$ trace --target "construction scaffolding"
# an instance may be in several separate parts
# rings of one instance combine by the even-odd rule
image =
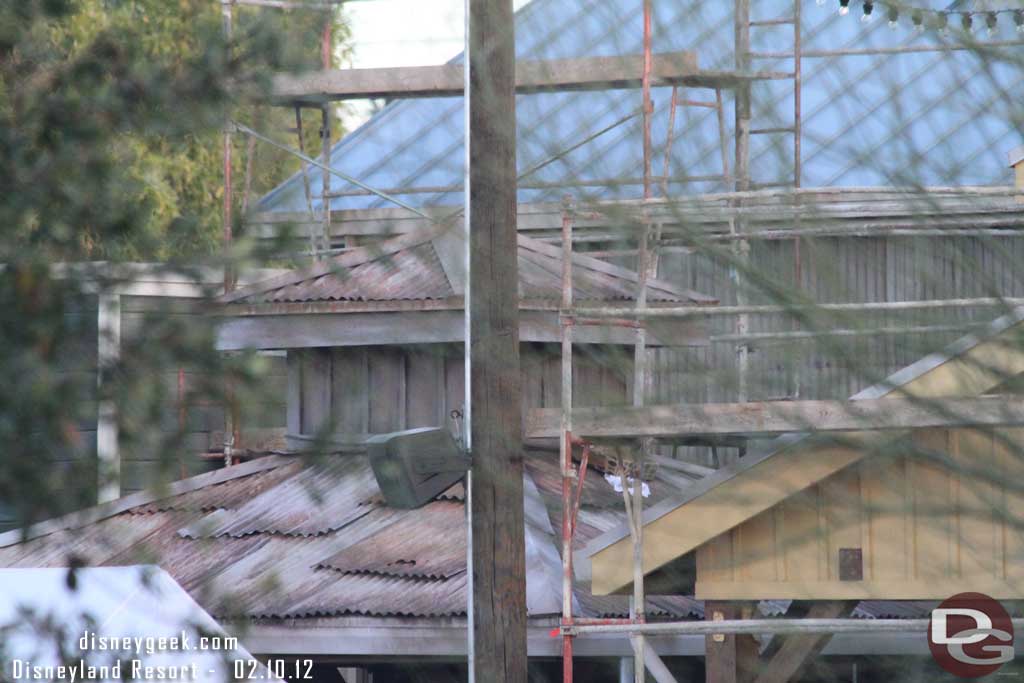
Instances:
[[[879,223],[847,206],[861,195],[866,205],[905,196],[948,204],[970,198],[1016,198],[1016,190],[1001,188],[934,188],[928,191],[869,188],[842,188],[843,208],[830,214],[828,204],[839,201],[839,191],[802,188],[802,59],[811,57],[917,52],[963,49],[952,45],[803,52],[800,0],[794,0],[791,16],[751,20],[751,0],[734,0],[735,70],[701,71],[692,52],[656,56],[652,50],[653,0],[643,0],[643,55],[630,57],[569,60],[517,65],[516,93],[615,88],[640,89],[640,108],[517,175],[517,187],[581,187],[606,184],[642,184],[642,199],[579,204],[568,195],[557,212],[560,228],[543,233],[542,239],[560,243],[562,256],[562,298],[560,304],[561,391],[559,437],[562,489],[561,543],[563,591],[561,633],[564,683],[573,681],[573,639],[593,633],[628,633],[634,652],[634,681],[642,681],[648,669],[659,683],[676,681],[644,637],[659,634],[816,633],[910,631],[926,629],[925,624],[903,620],[858,623],[843,619],[771,620],[727,619],[709,623],[647,623],[643,560],[643,488],[655,461],[647,457],[657,437],[607,433],[604,438],[628,439],[633,453],[604,459],[621,484],[623,502],[633,547],[633,586],[628,619],[587,619],[573,616],[573,546],[585,477],[597,444],[574,433],[573,372],[574,329],[579,326],[614,326],[634,331],[632,405],[642,409],[651,384],[647,350],[647,320],[657,317],[728,316],[734,320],[732,332],[711,337],[712,342],[735,347],[739,403],[747,402],[750,342],[823,336],[895,334],[936,331],[939,327],[803,330],[752,332],[751,315],[792,312],[793,306],[750,304],[743,293],[751,240],[792,240],[797,282],[804,264],[800,246],[804,237],[872,235],[973,236],[1010,235],[991,214],[957,219],[956,228],[942,227],[942,217],[931,217],[926,225],[910,218]],[[296,109],[297,150],[248,127],[229,121],[224,132],[224,241],[233,239],[231,156],[235,132],[286,151],[300,159],[303,188],[310,256],[316,260],[350,247],[332,243],[332,198],[373,195],[416,217],[412,225],[452,225],[466,209],[439,212],[415,207],[395,195],[460,191],[462,186],[440,185],[378,189],[337,169],[331,163],[331,101],[373,97],[435,97],[461,95],[466,87],[463,64],[397,69],[330,71],[330,33],[326,25],[321,46],[323,73],[276,79],[272,103]],[[634,306],[598,308],[575,305],[573,271],[574,244],[587,241],[575,231],[581,217],[593,227],[628,224],[635,230],[636,248],[607,254],[636,256],[638,276]],[[647,305],[648,281],[656,276],[660,252],[675,248],[689,249],[726,242],[733,256],[729,273],[736,292],[735,305]],[[642,120],[643,177],[545,184],[526,180],[534,173],[639,115]],[[678,110],[687,106],[713,110],[717,123],[721,173],[673,177],[669,164]],[[792,180],[760,183],[751,180],[750,141],[756,135],[792,135]],[[754,127],[751,88],[768,80],[791,80],[795,91],[790,125]],[[912,301],[817,304],[816,311],[885,311],[1024,304],[997,296]],[[654,175],[655,149],[652,140],[652,86],[672,86],[661,174]],[[792,25],[792,49],[780,51],[755,51],[751,45],[751,29]],[[284,9],[307,8],[330,11],[343,0],[315,4],[269,0],[222,0],[225,32],[230,36],[232,6],[245,4]],[[318,161],[303,149],[302,107],[320,108],[322,153]],[[691,197],[670,197],[672,183],[720,181],[728,192]],[[731,161],[723,91],[733,90],[735,101],[733,156]],[[792,59],[791,71],[757,71],[754,60]],[[306,171],[312,167],[321,170],[320,215],[314,209],[315,192]],[[672,225],[691,218],[704,229],[699,236]],[[814,228],[805,225],[810,207],[825,208]],[[332,174],[356,188],[331,191]],[[379,234],[394,229],[394,219],[366,218],[380,221]],[[706,99],[690,98],[687,88],[710,91]],[[234,289],[233,275],[227,274],[225,291]],[[250,184],[251,164],[246,164],[245,186]],[[998,41],[994,45],[1022,45],[1020,41]],[[726,433],[742,442],[743,432]],[[238,433],[237,421],[226,433]],[[684,442],[689,434],[673,435]]]

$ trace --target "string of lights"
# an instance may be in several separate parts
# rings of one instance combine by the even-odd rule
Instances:
[[[955,23],[950,19],[958,19],[961,30],[969,33],[974,31],[976,27],[983,24],[991,37],[998,31],[1000,16],[1007,16],[1012,18],[1017,33],[1024,34],[1024,9],[1009,8],[993,10],[937,10],[918,8],[901,7],[895,4],[875,2],[871,0],[861,0],[861,21],[866,23],[871,21],[881,9],[876,13],[876,6],[882,5],[889,26],[894,29],[898,28],[903,15],[908,16],[915,31],[922,32],[929,28],[934,28],[940,35],[947,35]],[[843,16],[850,14],[851,0],[838,0],[839,14]],[[819,6],[824,6],[829,0],[816,0]]]

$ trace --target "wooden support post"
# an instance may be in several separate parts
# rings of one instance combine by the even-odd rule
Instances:
[[[104,292],[99,295],[97,323],[98,327],[98,347],[97,389],[99,396],[96,441],[98,464],[98,502],[102,503],[117,499],[121,494],[121,467],[119,447],[119,424],[116,402],[106,396],[106,375],[112,371],[120,359],[121,331],[120,297],[117,293]]]
[[[469,111],[470,253],[471,326],[472,481],[474,665],[476,680],[498,683],[525,683],[527,679],[526,599],[521,404],[517,276],[515,113],[515,62],[512,0],[469,0],[469,54],[470,82]]]
[[[731,634],[714,634],[705,636],[705,677],[706,683],[738,683],[738,662],[736,642],[736,636]],[[709,621],[721,621],[739,618],[739,608],[732,603],[713,601],[705,601],[705,619]]]

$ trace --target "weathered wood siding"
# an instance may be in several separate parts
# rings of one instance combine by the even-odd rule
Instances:
[[[696,596],[708,599],[941,599],[963,591],[980,591],[1000,599],[1024,598],[1024,459],[1020,450],[1024,429],[989,431],[956,429],[952,430],[921,430],[903,452],[868,458],[785,500],[698,548]],[[858,550],[862,553],[862,580],[842,580],[839,551]]]
[[[96,379],[98,335],[96,298],[92,296],[85,307],[68,313],[67,327],[78,332],[59,361],[58,370],[62,375],[74,376],[84,390],[76,426],[79,448],[62,455],[55,463],[56,468],[69,468],[84,461],[94,463],[88,481],[95,481],[97,413]],[[119,447],[121,462],[121,494],[133,493],[162,479],[156,449],[149,446],[179,430],[178,369],[170,368],[153,380],[160,395],[159,421],[154,432],[138,443],[121,443]],[[209,324],[207,317],[198,310],[194,299],[126,295],[120,297],[122,350],[127,353],[133,343],[145,343],[147,329],[157,320],[169,316],[182,316],[190,328]],[[217,445],[211,442],[213,432],[224,432],[224,409],[219,403],[208,401],[189,407],[184,416],[186,434],[180,459],[167,472],[171,477],[183,477],[218,467],[218,461],[202,461],[196,456]],[[284,427],[286,395],[282,392],[268,392],[257,399],[243,396],[243,427],[258,428]],[[269,356],[265,359],[268,368],[267,385],[286,386],[285,358]],[[0,500],[0,531],[9,528],[14,521],[13,512]],[[187,364],[183,368],[186,392],[201,379]],[[56,499],[70,499],[55,491]]]
[[[289,375],[289,393],[298,400],[289,410],[288,433],[312,435],[322,428],[338,433],[353,434],[383,433],[424,426],[443,426],[449,424],[451,410],[461,410],[465,402],[462,346],[453,344],[428,344],[403,347],[342,347],[292,350],[288,352]],[[574,400],[579,406],[627,404],[631,398],[631,384],[627,379],[631,371],[631,349],[582,345],[577,349],[574,379]],[[560,406],[561,377],[558,347],[546,344],[522,344],[521,363],[523,382],[523,408]]]
[[[793,240],[751,241],[750,266],[794,296],[823,303],[900,301],[976,297],[1024,297],[1024,238],[1018,237],[890,237],[805,238],[801,241],[799,275]],[[915,334],[832,337],[817,342],[809,340],[759,341],[751,344],[749,375],[749,401],[785,398],[844,399],[965,334],[964,330]],[[737,374],[735,342],[722,341],[705,348],[668,348],[648,350],[652,375],[649,403],[694,402],[727,402],[736,400]],[[736,304],[736,289],[725,262],[701,253],[685,254],[669,253],[659,259],[659,277],[719,298],[723,304]],[[835,327],[870,328],[885,326],[953,325],[993,319],[1003,312],[994,307],[957,308],[892,313],[857,313],[834,319]],[[761,315],[750,317],[750,333],[801,330],[790,317]],[[780,303],[761,288],[748,283],[744,289],[750,304]],[[708,325],[712,336],[735,333],[734,318],[714,318]]]
[[[185,436],[181,456],[171,469],[170,475],[175,478],[188,476],[219,467],[219,461],[202,461],[198,455],[221,445],[212,441],[214,432],[223,433],[225,422],[224,407],[219,402],[204,400],[189,406],[182,417],[180,407],[178,368],[170,367],[158,378],[160,433],[152,435],[152,441],[157,442],[177,432],[183,417]],[[152,343],[147,332],[161,321],[173,316],[193,331],[209,330],[212,338],[212,319],[199,309],[197,299],[142,296],[121,296],[122,348],[124,353],[136,343]],[[121,487],[123,495],[140,490],[160,480],[161,475],[158,449],[149,448],[145,442],[136,444],[122,442],[120,446],[121,464]],[[286,396],[283,391],[240,396],[242,429],[284,427]],[[285,357],[268,355],[264,360],[267,369],[266,386],[285,386],[286,378]],[[190,392],[202,379],[191,366],[184,364],[180,368],[184,373],[184,392]]]

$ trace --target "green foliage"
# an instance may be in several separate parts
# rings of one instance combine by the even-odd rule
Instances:
[[[123,343],[118,361],[96,356],[98,298],[136,278],[135,272],[82,262],[144,260],[171,261],[178,280],[192,281],[214,297],[219,279],[197,265],[238,265],[245,245],[225,256],[221,251],[222,133],[225,120],[238,119],[277,135],[294,124],[294,111],[253,108],[251,97],[266,89],[271,72],[318,66],[323,12],[235,8],[234,41],[227,45],[222,30],[220,4],[212,0],[29,0],[0,4],[0,193],[0,337],[3,341],[0,380],[8,390],[0,393],[0,501],[23,525],[96,501],[95,425],[98,405],[111,401],[120,412],[120,448],[159,463],[158,471],[171,475],[185,450],[184,429],[167,428],[166,406],[176,399],[164,379],[186,366],[193,378],[183,407],[223,404],[228,381],[241,397],[258,394],[259,359],[219,354],[214,350],[212,317],[156,310]],[[254,195],[271,187],[298,168],[295,161],[266,152],[254,167],[249,191]],[[235,135],[235,196],[242,203],[246,143]],[[309,112],[306,126],[314,153],[319,112]],[[345,30],[331,17],[336,42],[344,40]]]
[[[266,86],[265,68],[300,69],[320,66],[319,40],[325,16],[319,11],[282,12],[260,8],[235,9],[235,39],[230,58],[222,35],[220,4],[212,0],[79,0],[67,3],[54,1],[0,9],[2,62],[0,69],[0,112],[5,160],[29,162],[4,173],[21,200],[0,214],[13,229],[7,238],[49,245],[52,256],[65,260],[165,260],[217,253],[221,244],[223,181],[221,130],[226,113],[276,134],[295,127],[293,111],[282,109],[254,109],[250,102],[234,103],[224,87],[227,82]],[[259,163],[252,164],[251,195],[268,190],[299,168],[295,159],[261,149]],[[236,140],[233,169],[238,203],[242,202],[246,145]],[[306,112],[307,149],[317,150],[318,112]],[[331,17],[335,44],[348,37],[343,24]]]

